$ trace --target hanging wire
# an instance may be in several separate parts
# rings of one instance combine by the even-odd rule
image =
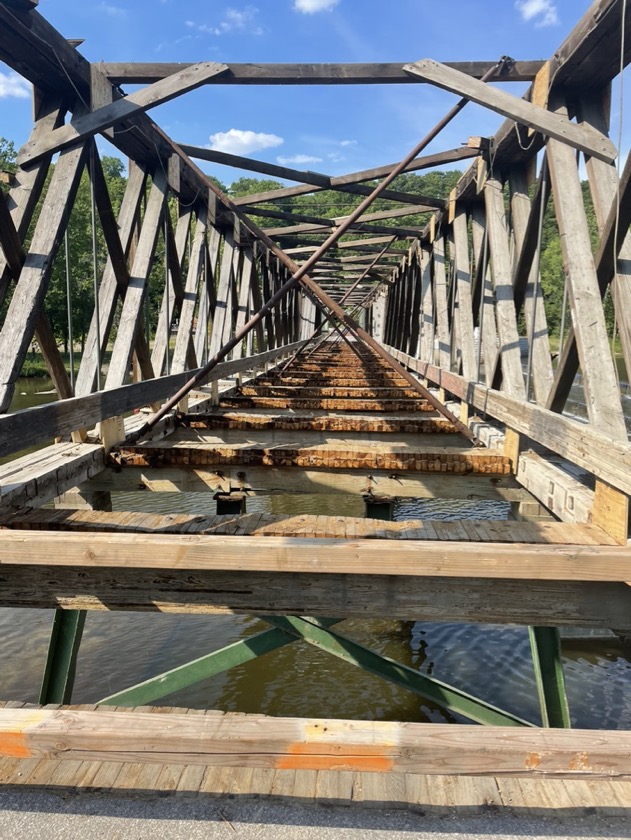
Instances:
[[[535,272],[531,321],[528,340],[528,354],[526,380],[526,399],[530,400],[530,386],[532,375],[532,367],[534,355],[533,351],[534,343],[538,300],[540,293],[541,276],[540,275],[540,266],[542,250],[542,243],[543,227],[545,212],[545,203],[544,198],[546,194],[547,182],[547,156],[544,154],[542,162],[541,173],[541,199],[539,211],[537,247],[536,251],[534,264]]]
[[[93,289],[95,305],[95,314],[97,350],[97,366],[96,373],[97,391],[101,391],[101,372],[102,358],[101,335],[99,294],[98,269],[98,252],[96,218],[96,204],[94,183],[95,179],[95,160],[96,148],[93,142],[90,151],[90,176],[91,214],[92,248],[93,270]]]
[[[65,264],[66,272],[66,290],[67,312],[68,335],[69,351],[70,377],[71,387],[74,394],[75,387],[74,349],[73,317],[72,294],[72,282],[70,262],[68,229],[66,228],[64,235]]]

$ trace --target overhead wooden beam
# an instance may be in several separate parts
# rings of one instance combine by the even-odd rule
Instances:
[[[425,59],[405,66],[405,71],[419,76],[441,88],[460,95],[542,133],[611,164],[616,157],[617,152],[612,142],[600,132],[588,125],[576,125],[562,115],[552,113],[531,103],[465,75],[459,71],[429,59]]]
[[[215,79],[213,83],[235,85],[338,85],[361,84],[405,84],[419,82],[402,71],[403,62],[370,64],[351,63],[317,64],[247,64],[231,63],[227,73]],[[179,72],[190,65],[182,63],[126,63],[106,63],[99,65],[114,84],[150,84]],[[540,60],[515,62],[499,77],[499,81],[532,81],[543,64]],[[481,78],[497,62],[493,61],[452,62],[447,65],[475,78]]]
[[[293,187],[269,191],[260,194],[244,196],[234,200],[236,205],[250,205],[269,200],[276,200],[297,195],[306,194],[328,189],[358,195],[370,195],[372,188],[361,185],[348,176],[337,178],[316,172],[300,170],[217,151],[184,144],[179,144],[183,151],[191,157],[269,175],[287,180],[301,181],[305,186]],[[440,200],[387,189],[382,194],[381,198],[406,203],[414,203],[440,207],[445,203]],[[430,163],[422,164],[423,159],[418,159],[414,164],[421,164],[412,168],[417,169],[438,164]],[[467,158],[472,156],[463,154],[462,158]],[[272,197],[267,199],[268,193]],[[266,196],[262,200],[259,196]]]
[[[139,113],[143,113],[151,108],[169,101],[186,92],[201,86],[214,76],[223,73],[228,69],[226,65],[212,62],[205,62],[188,67],[177,74],[83,116],[77,117],[70,123],[52,131],[46,136],[36,141],[28,141],[18,154],[17,159],[19,165],[32,164],[45,155],[60,151]]]

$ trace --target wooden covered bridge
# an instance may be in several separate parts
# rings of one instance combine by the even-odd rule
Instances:
[[[631,633],[631,555],[628,545],[631,450],[603,301],[610,301],[626,370],[631,372],[631,166],[620,167],[608,131],[612,84],[631,58],[631,11],[622,0],[597,0],[550,60],[372,65],[92,64],[37,11],[37,0],[0,0],[0,59],[34,84],[35,123],[0,202],[0,546],[0,606],[54,610],[54,622],[39,703],[5,702],[0,710],[0,778],[4,783],[269,793],[344,800],[436,802],[448,782],[473,804],[522,804],[631,806],[631,732],[572,729],[561,664],[559,626]],[[176,144],[147,115],[150,108],[204,85],[373,84],[433,84],[461,97],[450,113],[400,162],[335,178]],[[461,724],[306,719],[153,708],[175,691],[300,639],[405,688],[469,721]],[[542,716],[532,722],[360,645],[336,626],[346,618],[517,624],[529,629]],[[137,610],[203,614],[238,612],[263,616],[269,629],[87,706],[69,706],[86,612],[93,610]],[[96,303],[77,378],[61,357],[46,310],[47,292],[83,174],[89,177],[95,219],[107,246],[107,266],[95,275]],[[543,215],[553,205],[565,271],[569,329],[553,359],[539,269]],[[252,496],[282,492],[363,496],[366,517],[247,512]],[[507,500],[510,519],[391,520],[392,504],[399,499]],[[207,516],[111,511],[110,494],[141,486],[151,491],[209,492]],[[296,186],[230,200],[192,160],[210,159],[296,182]],[[505,117],[494,137],[465,137],[463,147],[428,156],[424,149],[470,100]],[[35,336],[59,398],[44,406],[11,412],[15,383]],[[350,216],[326,219],[285,213],[270,201],[325,189],[362,197]],[[447,201],[398,191],[396,175],[466,161],[468,168]],[[128,159],[130,176],[116,217],[94,138],[99,134]],[[158,323],[148,328],[144,305],[151,271],[163,278]],[[580,370],[587,417],[569,416],[566,402]],[[590,238],[581,183],[586,170],[598,229],[595,246]],[[532,82],[523,98],[511,92],[512,82]],[[423,228],[405,218],[427,212]]]

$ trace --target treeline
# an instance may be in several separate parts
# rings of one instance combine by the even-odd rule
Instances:
[[[94,307],[94,275],[99,279],[104,269],[107,255],[98,215],[96,221],[96,249],[93,244],[92,202],[89,179],[84,172],[68,227],[68,262],[63,245],[55,263],[45,306],[58,341],[66,352],[68,347],[67,284],[66,273],[69,269],[72,289],[72,326],[75,343],[82,348]],[[544,218],[541,258],[541,278],[549,327],[552,333],[558,333],[561,324],[564,289],[564,273],[558,229],[551,200]],[[329,219],[349,214],[361,200],[360,196],[334,191],[322,191],[309,194],[284,198],[258,206],[274,211],[317,219]],[[422,174],[406,173],[397,178],[391,188],[400,192],[446,199],[463,173],[455,171]],[[157,247],[152,274],[150,278],[146,315],[151,332],[157,318],[164,281],[164,245],[160,239]],[[114,211],[118,212],[126,184],[123,162],[114,157],[102,157],[102,164]],[[245,177],[235,181],[228,187],[214,179],[218,186],[231,197],[240,197],[277,189],[285,186],[274,180]],[[0,171],[14,171],[16,151],[12,141],[0,137]],[[427,212],[379,222],[390,227],[423,227],[430,216]],[[594,243],[597,239],[597,228],[588,185],[585,181],[583,187],[587,216]],[[278,227],[291,224],[291,220],[256,216],[255,220],[261,227]],[[370,212],[392,208],[392,202],[377,199]],[[0,309],[0,324],[5,319],[8,297]],[[609,323],[613,320],[611,303],[607,302],[606,307]],[[171,211],[175,220],[177,209],[173,204]],[[7,191],[8,185],[0,182],[0,187]]]

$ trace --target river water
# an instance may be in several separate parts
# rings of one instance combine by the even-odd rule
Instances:
[[[166,698],[159,704],[278,715],[412,721],[465,722],[422,699],[299,641],[279,650]],[[527,719],[538,722],[538,706],[526,628],[427,622],[396,622],[385,620],[347,620],[335,629],[396,660],[456,686]],[[148,613],[89,613],[80,651],[73,703],[93,703],[108,695],[266,628],[266,624],[250,616],[185,616]],[[573,726],[581,728],[631,728],[631,650],[612,637],[563,640],[564,668]],[[36,701],[44,665],[52,615],[51,611],[0,609],[0,632],[3,638],[0,698]],[[248,498],[248,512],[309,513],[363,516],[361,497],[338,495],[296,495]],[[404,500],[395,508],[395,519],[507,518],[509,506],[501,502],[467,502],[440,500]],[[154,493],[113,493],[114,509],[166,512],[210,513],[213,505],[208,494]],[[24,380],[18,384],[15,408],[51,400],[46,380]]]

